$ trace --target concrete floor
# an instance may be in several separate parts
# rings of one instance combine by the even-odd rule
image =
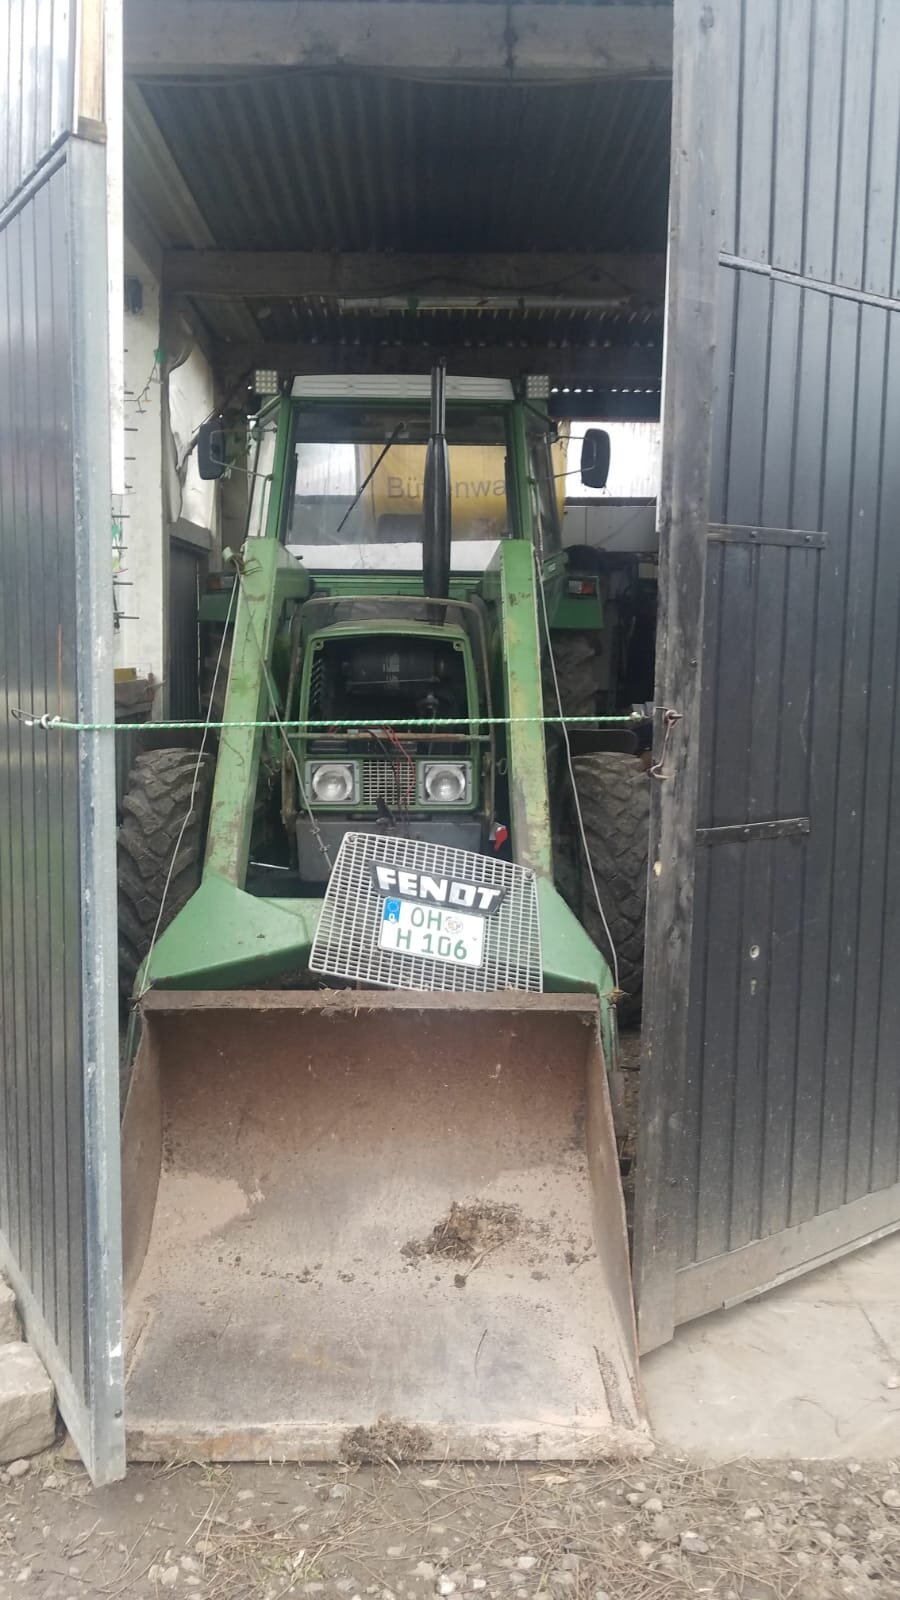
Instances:
[[[672,1344],[643,1360],[642,1376],[652,1426],[659,1445],[712,1460],[777,1457],[873,1460],[900,1457],[900,1234],[896,1234],[744,1305],[709,1316],[678,1331]]]

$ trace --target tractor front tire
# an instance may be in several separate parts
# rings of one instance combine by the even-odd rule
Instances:
[[[632,754],[598,753],[575,757],[573,766],[586,840],[597,887],[616,952],[621,995],[617,1009],[621,1022],[637,1022],[641,1010],[648,866],[650,779],[646,770]],[[580,907],[582,923],[612,969],[611,952],[584,857],[573,806],[570,838],[580,860]]]
[[[214,770],[214,759],[189,748],[151,750],[136,757],[122,804],[122,821],[117,835],[119,962],[120,992],[127,998],[132,993],[139,968],[149,952],[158,920],[161,934],[200,884]]]

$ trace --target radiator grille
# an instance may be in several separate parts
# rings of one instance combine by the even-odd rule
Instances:
[[[391,808],[400,807],[410,808],[416,802],[416,767],[398,755],[397,761],[370,759],[361,761],[361,804],[374,807],[380,798]]]
[[[344,837],[326,892],[310,959],[310,971],[363,984],[428,991],[487,992],[510,989],[542,991],[542,959],[536,886],[533,874],[516,865],[462,849],[399,838],[386,838],[351,832]],[[498,911],[486,920],[484,965],[467,967],[429,958],[379,949],[379,940],[383,901],[371,881],[369,866],[377,861],[410,871],[494,885],[507,891]]]

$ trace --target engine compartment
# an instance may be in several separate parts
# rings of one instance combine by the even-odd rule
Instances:
[[[310,682],[309,713],[310,720],[369,720],[378,727],[391,719],[464,717],[468,712],[465,661],[456,641],[438,636],[382,633],[359,636],[321,637],[313,642],[314,659]]]

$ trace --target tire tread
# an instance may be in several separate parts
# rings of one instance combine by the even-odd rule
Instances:
[[[640,1015],[643,975],[649,841],[650,778],[635,757],[626,754],[605,752],[575,757],[573,765],[586,838],[599,892],[616,949],[622,998],[618,1006],[620,1020],[635,1020]],[[589,875],[582,862],[581,875],[581,919],[588,933],[609,961],[609,945],[595,901]]]
[[[144,752],[135,759],[122,805],[122,818],[117,837],[119,979],[122,995],[130,996],[140,966],[148,953],[173,854],[177,850],[159,932],[163,931],[199,886],[215,763],[211,755],[199,756],[196,750],[178,748]],[[178,838],[190,802],[197,773],[196,799],[179,845]]]

